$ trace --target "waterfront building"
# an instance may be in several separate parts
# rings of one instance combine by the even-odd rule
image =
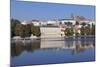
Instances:
[[[73,24],[71,25],[75,25],[76,21],[73,19],[60,19],[59,22],[61,25],[67,25],[68,22],[69,24],[69,22]]]
[[[61,37],[65,35],[63,34],[65,33],[61,32],[61,28],[56,26],[57,27],[52,26],[48,26],[46,27],[40,27],[41,33],[41,38],[48,38],[57,37]]]
[[[33,25],[36,26],[40,26],[40,21],[38,20],[32,20]]]
[[[75,19],[71,18],[73,19],[63,19],[49,20],[32,20],[31,23],[35,26],[40,26],[41,36],[42,37],[64,37],[65,36],[64,31],[66,28],[73,28],[74,32],[74,36],[73,34],[74,37],[76,32],[77,33],[80,34],[81,32],[81,30],[80,30],[82,26],[81,24],[83,23],[87,24],[85,25],[86,27],[89,23],[91,28],[93,23],[94,25],[95,23],[95,21],[94,20],[90,20],[83,17],[78,17]],[[25,24],[30,24],[28,22],[24,21],[20,24],[27,25]],[[76,24],[77,21],[78,24]]]

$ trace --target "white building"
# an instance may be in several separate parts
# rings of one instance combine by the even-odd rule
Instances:
[[[23,21],[22,23],[21,21],[21,24],[26,25],[27,23],[27,21]]]
[[[47,21],[40,21],[40,25],[42,26],[46,26],[47,25]]]
[[[75,25],[74,28],[74,32],[79,33],[80,35],[81,32],[80,27],[81,29],[82,25]]]
[[[40,21],[38,20],[32,20],[33,25],[36,26],[40,26]]]
[[[64,24],[70,22],[73,24],[71,25],[75,25],[76,21],[72,19],[63,19],[59,20],[59,23]]]
[[[47,25],[49,25],[58,26],[59,24],[60,23],[56,21],[58,20],[49,20],[48,22],[47,20]]]
[[[64,36],[64,33],[62,32],[60,27],[40,27],[41,33],[41,38],[42,38],[46,37],[44,38],[48,37],[46,38],[50,37],[48,38],[56,37],[60,37]]]

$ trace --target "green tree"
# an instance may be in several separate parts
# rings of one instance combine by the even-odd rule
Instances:
[[[24,32],[26,37],[30,37],[31,35],[31,26],[32,25],[29,24],[25,25],[25,29],[24,30],[26,31]]]
[[[91,31],[89,23],[88,26],[85,27],[85,31],[86,35],[91,35]]]
[[[76,21],[75,25],[79,25],[79,23],[80,22]]]
[[[92,23],[91,35],[95,35],[95,25]]]
[[[66,28],[64,32],[66,36],[72,36],[74,33],[73,28]]]
[[[87,24],[84,22],[80,24],[83,26],[85,26]]]
[[[80,34],[77,32],[75,32],[75,36],[79,36]]]
[[[12,19],[10,20],[11,24],[11,37],[15,36],[15,29],[16,25],[22,23],[20,21],[15,19]]]
[[[82,26],[81,29],[81,35],[85,35],[85,27]]]
[[[69,26],[72,26],[72,23],[70,22],[65,23]]]
[[[15,32],[16,36],[21,36],[23,39],[25,36],[25,26],[21,24],[17,24],[15,28]]]
[[[32,24],[31,31],[33,35],[38,37],[41,36],[40,27],[38,26],[33,26]]]

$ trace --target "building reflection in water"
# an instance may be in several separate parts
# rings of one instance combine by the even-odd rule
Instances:
[[[23,42],[24,41],[12,42],[11,45],[11,55],[12,57],[17,56],[18,56],[24,51],[30,52],[34,52],[36,50],[40,50],[40,49],[44,50],[53,49],[57,50],[60,49],[58,50],[63,49],[69,49],[73,51],[71,52],[72,54],[79,53],[86,50],[87,49],[96,47],[95,46],[95,38],[91,38],[87,37],[89,38],[84,37],[80,38],[75,38],[75,40],[74,40],[73,36],[72,38],[65,38],[64,40],[60,39],[62,40],[42,40],[44,39],[33,41],[29,41],[31,40],[27,41],[27,40]]]

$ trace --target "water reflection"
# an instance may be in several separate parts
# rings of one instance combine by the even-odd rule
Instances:
[[[74,54],[82,52],[86,50],[87,49],[96,47],[95,46],[95,38],[93,37],[80,37],[82,38],[79,37],[75,38],[71,37],[69,38],[64,38],[66,39],[59,38],[59,40],[55,40],[49,39],[51,40],[47,39],[35,40],[36,41],[32,40],[20,41],[14,42],[16,41],[13,42],[12,40],[11,45],[11,57],[20,56],[22,52],[24,52],[25,51],[34,53],[35,50],[39,50],[43,49],[41,50],[55,49],[55,50],[62,49],[68,49],[72,50],[71,54],[73,55]]]
[[[40,41],[36,41],[32,42],[33,41],[27,42],[28,41],[24,42],[23,41],[15,42],[11,43],[11,55],[12,57],[17,56],[19,56],[23,51],[32,52],[35,50],[40,48],[40,42],[42,41],[38,40]]]
[[[73,52],[72,50],[72,54],[77,53],[79,53],[86,50],[87,49],[96,47],[95,46],[95,38],[93,37],[83,37],[79,38],[81,37],[75,37],[77,38],[72,38],[68,39],[68,37],[65,42],[65,46],[69,48],[72,48]],[[73,39],[74,39],[74,40],[73,41]]]

